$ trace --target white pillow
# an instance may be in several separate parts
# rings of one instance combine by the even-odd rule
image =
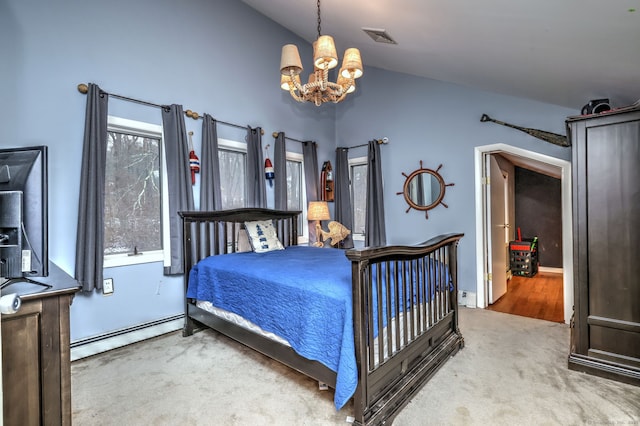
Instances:
[[[276,250],[283,250],[284,248],[277,236],[276,230],[271,220],[265,220],[263,221],[253,221],[245,222],[245,226],[249,235],[251,244],[253,247],[254,252],[261,253]]]
[[[250,252],[254,250],[249,240],[249,237],[246,229],[241,227],[238,231],[236,242],[237,242],[236,252]]]

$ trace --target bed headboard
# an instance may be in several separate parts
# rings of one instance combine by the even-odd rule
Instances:
[[[185,211],[179,212],[183,222],[183,230],[185,273],[187,274],[193,265],[203,258],[214,255],[238,252],[238,235],[245,221],[272,220],[280,240],[285,247],[297,244],[298,236],[298,217],[301,211],[283,211],[260,208],[242,208],[238,209],[211,211]],[[197,232],[198,238],[192,238]]]

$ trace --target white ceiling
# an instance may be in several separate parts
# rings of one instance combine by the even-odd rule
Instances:
[[[360,48],[365,69],[369,66],[450,82],[466,86],[578,109],[592,99],[609,98],[613,107],[626,106],[640,100],[640,0],[486,0],[481,2],[466,0],[322,0],[322,33],[334,36],[339,56],[349,47]],[[242,0],[248,5],[311,43],[317,36],[317,9],[315,0]],[[363,27],[386,30],[398,45],[376,43],[362,31]],[[312,58],[302,58],[304,65],[310,64]]]

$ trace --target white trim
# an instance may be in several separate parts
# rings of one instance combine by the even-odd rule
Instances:
[[[142,252],[137,255],[130,255],[126,253],[104,255],[103,268],[107,268],[133,265],[157,262],[162,262],[165,257],[165,253],[170,250],[153,250],[155,251]]]
[[[156,262],[163,262],[165,266],[170,266],[171,260],[171,255],[170,250],[165,248],[170,247],[169,223],[168,188],[165,181],[167,174],[164,140],[163,126],[156,124],[123,118],[109,115],[107,125],[108,131],[123,132],[153,138],[160,139],[160,144],[159,148],[161,156],[160,169],[161,167],[161,189],[162,193],[161,200],[162,245],[162,249],[144,252],[141,255],[131,256],[127,253],[107,254],[103,255],[103,268],[107,268],[133,265]]]
[[[308,244],[309,238],[309,230],[308,226],[304,226],[305,223],[307,223],[307,203],[303,201],[307,199],[306,194],[306,184],[304,172],[304,158],[303,154],[294,152],[286,151],[286,160],[297,162],[301,164],[301,192],[300,197],[302,201],[303,199],[301,212],[303,225],[298,231],[298,245]]]
[[[166,151],[164,144],[164,134],[163,132],[162,137],[161,159],[162,175],[161,187],[162,193],[161,216],[162,236],[162,255],[163,267],[167,268],[171,268],[171,241],[169,199],[168,183],[167,185],[166,182],[168,174],[167,170]]]
[[[154,124],[112,116],[108,116],[108,123],[107,123],[109,131],[113,131],[118,130],[131,132],[138,135],[156,138],[161,137],[163,132],[163,129],[161,125]]]
[[[476,231],[476,288],[477,296],[476,303],[479,308],[485,308],[487,304],[487,293],[484,277],[487,272],[485,258],[486,254],[484,249],[485,245],[484,225],[486,219],[484,215],[484,201],[482,184],[483,176],[483,155],[491,153],[505,152],[559,167],[561,171],[562,236],[563,250],[563,291],[564,317],[565,323],[569,324],[572,315],[573,297],[573,251],[572,204],[571,195],[572,191],[571,170],[571,165],[569,161],[500,143],[476,147],[474,149],[475,189]]]
[[[367,161],[368,157],[366,156],[359,156],[361,157],[356,157],[348,159],[348,162],[350,182],[351,182],[351,170],[353,166],[367,165]],[[352,241],[365,241],[365,237],[364,233],[360,233],[352,232]]]
[[[218,140],[218,147],[223,149],[232,150],[245,153],[247,152],[247,144],[243,142],[239,142],[237,141],[220,138]]]
[[[71,347],[71,361],[73,361],[94,355],[131,344],[178,330],[182,328],[184,324],[184,316],[180,315],[177,319],[175,316],[159,322],[153,322],[152,325],[143,325],[129,329],[125,329],[114,333],[89,339],[88,343],[76,342],[72,342]]]
[[[562,274],[563,272],[563,268],[538,266],[538,272],[551,273],[558,274]]]
[[[286,154],[286,159],[303,163],[304,161],[303,155],[299,153],[287,151]]]

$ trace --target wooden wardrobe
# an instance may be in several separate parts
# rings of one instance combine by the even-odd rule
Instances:
[[[640,102],[631,107],[598,114],[567,118],[567,132],[572,144],[574,271],[574,311],[572,323],[569,368],[634,384],[640,386]]]

